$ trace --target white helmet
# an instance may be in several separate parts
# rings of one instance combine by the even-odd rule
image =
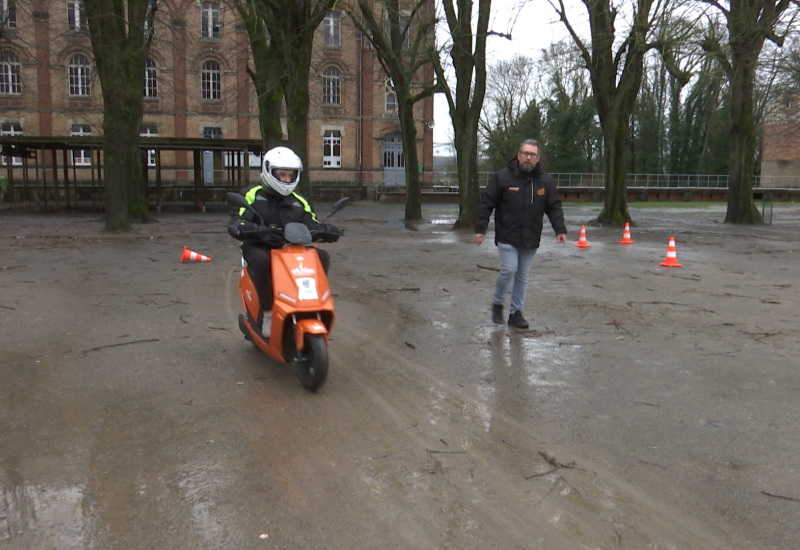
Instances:
[[[299,181],[302,168],[302,160],[290,149],[282,146],[271,149],[264,154],[262,161],[262,170],[260,176],[262,183],[283,196],[288,196],[293,192]],[[290,182],[281,181],[277,174],[277,170],[288,170],[295,171]]]

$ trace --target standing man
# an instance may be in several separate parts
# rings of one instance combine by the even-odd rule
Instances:
[[[501,269],[496,282],[492,306],[493,323],[504,324],[503,307],[508,287],[513,277],[513,283],[508,324],[514,328],[528,329],[529,325],[522,315],[529,273],[534,256],[539,246],[543,225],[543,217],[546,213],[556,235],[556,241],[564,245],[567,241],[567,232],[560,198],[552,178],[539,165],[540,147],[536,140],[529,139],[522,142],[516,157],[509,161],[508,165],[494,174],[482,194],[476,217],[474,242],[480,246],[483,242],[491,214],[495,212],[495,243],[499,250]]]

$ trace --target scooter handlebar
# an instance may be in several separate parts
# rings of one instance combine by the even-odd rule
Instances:
[[[283,244],[284,240],[283,235],[283,230],[276,226],[269,226],[259,225],[255,228],[240,231],[247,240],[263,240],[263,241],[275,244]]]
[[[246,229],[241,231],[241,235],[247,240],[259,240],[273,247],[278,247],[288,244],[301,244],[313,242],[335,242],[344,234],[343,230],[329,224],[321,224],[321,227],[311,230],[307,230],[306,237],[303,237],[302,232],[298,234],[296,230],[292,231],[274,225],[266,226],[258,223],[257,227]],[[299,225],[303,227],[302,231],[306,231],[306,227],[301,224],[289,224],[292,225]]]
[[[344,235],[344,230],[329,224],[325,224],[321,224],[319,229],[312,230],[311,233],[314,240],[320,240],[323,242],[336,242],[340,237]]]

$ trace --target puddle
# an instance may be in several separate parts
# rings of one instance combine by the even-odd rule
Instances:
[[[84,488],[80,486],[57,486],[29,485],[5,486],[5,481],[0,491],[0,541],[27,541],[28,548],[57,548],[61,550],[78,550],[90,547],[89,510]],[[8,472],[0,469],[0,477],[6,480]]]

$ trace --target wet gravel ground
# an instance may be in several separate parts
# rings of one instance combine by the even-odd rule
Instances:
[[[454,205],[426,205],[424,223],[404,224],[402,206],[363,202],[350,205],[333,220],[346,229],[346,236],[330,246],[337,318],[330,342],[331,370],[328,382],[317,395],[303,391],[291,370],[268,360],[242,339],[236,325],[238,250],[225,232],[226,212],[166,212],[129,235],[105,235],[98,215],[46,215],[0,211],[0,550],[36,549],[265,548],[585,548],[792,549],[800,539],[798,455],[800,441],[797,358],[800,353],[800,206],[775,204],[771,225],[733,226],[722,223],[725,207],[700,205],[653,208],[631,203],[633,244],[620,245],[621,229],[589,225],[598,207],[567,205],[570,244],[561,247],[548,232],[534,261],[525,313],[532,330],[519,331],[492,324],[489,309],[498,260],[494,245],[474,246],[470,232],[453,232]],[[183,245],[212,258],[212,262],[180,263]],[[679,267],[663,267],[669,238],[674,236]],[[590,248],[574,247],[584,223]]]

